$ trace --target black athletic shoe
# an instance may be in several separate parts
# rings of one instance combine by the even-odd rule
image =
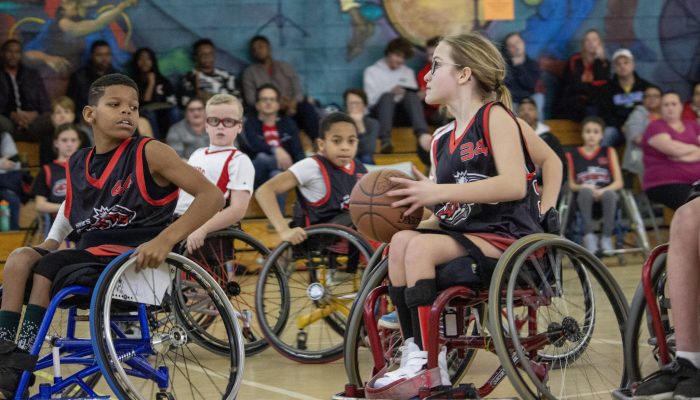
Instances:
[[[37,356],[32,356],[26,351],[18,348],[15,343],[5,340],[0,340],[0,399],[13,399],[19,383],[24,371],[32,371],[36,365],[37,360]],[[33,385],[35,378],[32,373],[30,380],[29,385]]]
[[[691,378],[700,378],[700,371],[688,360],[681,358],[677,358],[676,360],[643,380],[634,391],[634,400],[656,400],[673,399],[676,389],[682,386],[681,383]]]

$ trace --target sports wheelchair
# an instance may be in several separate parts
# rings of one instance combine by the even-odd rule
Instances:
[[[666,261],[668,249],[668,244],[663,244],[653,249],[649,257],[645,261],[642,268],[642,280],[637,289],[630,305],[629,315],[625,329],[624,354],[628,386],[622,386],[614,394],[614,398],[621,399],[631,399],[631,385],[668,364],[674,359],[676,350],[674,325],[671,319],[671,304],[668,291],[666,276]]]
[[[598,255],[607,256],[617,256],[621,265],[624,263],[624,255],[631,253],[640,253],[645,257],[649,255],[651,248],[645,225],[633,194],[629,189],[622,189],[618,190],[619,200],[618,206],[615,217],[615,227],[613,233],[615,237],[614,251]],[[562,194],[558,209],[562,223],[560,234],[578,243],[582,242],[580,215],[574,203],[575,195],[567,186]],[[634,233],[634,243],[626,239],[627,233]],[[659,237],[657,233],[657,241]]]
[[[269,249],[259,241],[239,228],[235,227],[211,233],[207,236],[202,247],[189,254],[183,246],[181,253],[201,266],[213,277],[228,297],[241,324],[246,356],[254,355],[266,349],[268,345],[257,319],[255,293],[258,275],[262,269],[264,261],[270,253]],[[194,331],[193,335],[201,335],[198,340],[213,351],[228,353],[227,343],[219,340],[208,332],[209,327],[216,327],[220,319],[220,315],[212,304],[202,302],[199,306],[201,319],[195,321],[201,329]],[[268,285],[269,290],[282,290],[283,280],[281,270],[271,269],[269,285],[277,284],[275,289]]]
[[[343,354],[343,337],[350,308],[361,285],[361,281],[374,251],[373,245],[356,231],[343,225],[331,224],[318,224],[306,227],[307,239],[296,246],[284,241],[274,249],[267,259],[258,278],[256,294],[256,311],[259,324],[270,345],[287,358],[304,363],[323,363],[339,359]]]
[[[434,386],[429,382],[416,393],[421,398],[480,398],[489,395],[504,378],[508,377],[516,392],[524,399],[584,397],[609,398],[614,389],[627,382],[622,357],[623,328],[627,317],[627,302],[618,284],[600,260],[575,243],[551,234],[533,234],[515,241],[500,257],[488,286],[478,287],[456,286],[440,287],[442,266],[437,268],[438,296],[430,312],[427,370],[437,368],[439,348],[446,346],[448,370],[453,387]],[[388,292],[388,260],[384,257],[371,271],[353,305],[347,325],[344,347],[346,373],[349,383],[343,392],[333,399],[361,398],[366,396],[365,386],[370,378],[383,369],[399,363],[402,339],[399,331],[381,328],[376,324],[379,318],[391,310]],[[500,364],[492,374],[471,367],[477,356],[482,363],[487,353],[496,354]],[[459,385],[466,373],[484,383],[475,385]]]
[[[39,358],[35,368],[39,392],[29,395],[30,381],[34,379],[29,371],[22,375],[15,399],[79,398],[110,399],[104,392],[111,390],[119,399],[155,399],[210,398],[234,399],[241,385],[244,362],[244,346],[238,319],[226,294],[202,267],[180,255],[171,252],[161,267],[135,272],[135,260],[129,251],[116,258],[106,266],[97,264],[79,264],[62,269],[54,282],[51,301],[30,354]],[[209,314],[200,309],[201,303],[220,314],[215,326],[209,326],[206,332],[229,350],[213,351],[202,339],[201,319]],[[53,369],[52,374],[45,373],[46,369]],[[80,311],[89,308],[89,315]]]

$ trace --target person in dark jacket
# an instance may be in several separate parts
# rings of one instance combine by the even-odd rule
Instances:
[[[635,106],[643,104],[644,91],[652,84],[636,75],[634,57],[629,49],[619,49],[613,54],[612,61],[615,73],[606,86],[602,98],[601,114],[607,125],[601,146],[615,147],[623,143],[624,139],[621,129]]]
[[[256,106],[257,114],[246,118],[242,134],[239,138],[239,148],[250,157],[255,168],[255,189],[270,178],[286,170],[294,163],[304,158],[304,154],[299,135],[299,128],[291,118],[279,114],[280,108],[280,95],[278,89],[273,84],[262,84],[256,92]]]
[[[37,118],[41,114],[50,111],[50,100],[40,76],[38,72],[26,66],[21,62],[22,56],[22,43],[15,39],[9,39],[3,43],[0,49],[0,111],[2,115],[0,123],[0,132],[5,131],[15,134],[32,131],[28,128]]]
[[[503,47],[505,51],[504,57],[508,67],[508,71],[505,80],[505,85],[510,90],[513,102],[514,109],[517,110],[517,106],[525,97],[532,97],[535,92],[535,88],[540,76],[540,70],[538,62],[528,57],[525,50],[525,43],[518,32],[514,32],[507,35],[503,42]]]
[[[577,121],[581,121],[584,117],[592,115],[599,115],[600,96],[601,88],[607,83],[610,76],[610,64],[605,57],[604,46],[600,34],[595,30],[589,30],[584,34],[581,52],[572,55],[568,62],[567,69],[562,84],[560,107],[559,113],[563,117]]]
[[[74,101],[78,115],[82,116],[82,111],[88,103],[89,88],[92,83],[100,77],[116,72],[112,66],[112,53],[109,44],[103,40],[95,40],[90,48],[90,59],[86,65],[72,74],[70,78],[67,95]]]

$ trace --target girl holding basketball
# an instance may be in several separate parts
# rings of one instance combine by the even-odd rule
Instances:
[[[400,231],[392,237],[389,255],[389,275],[392,285],[389,289],[389,295],[396,308],[405,345],[400,368],[373,380],[374,388],[383,387],[401,379],[409,379],[419,374],[427,363],[426,345],[420,338],[427,339],[429,308],[437,297],[436,266],[467,255],[480,262],[475,272],[465,263],[464,274],[471,275],[482,285],[488,285],[494,262],[484,262],[490,258],[497,258],[508,246],[521,237],[542,231],[540,205],[544,211],[555,205],[560,184],[546,184],[542,202],[535,181],[535,165],[541,166],[545,182],[561,182],[561,163],[554,153],[524,122],[516,119],[510,112],[511,103],[510,94],[503,84],[506,68],[502,55],[490,41],[476,32],[443,38],[436,48],[430,71],[425,78],[427,84],[426,103],[445,105],[456,120],[434,132],[431,148],[431,179],[416,171],[417,180],[391,178],[402,187],[387,194],[403,197],[392,206],[408,206],[405,216],[422,207],[431,207],[433,212],[430,218],[422,223],[420,231]],[[438,358],[443,385],[449,385],[444,348]],[[456,240],[445,240],[445,235],[451,236]]]

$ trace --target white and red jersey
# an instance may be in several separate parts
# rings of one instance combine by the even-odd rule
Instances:
[[[239,150],[233,147],[225,147],[211,146],[196,150],[189,158],[188,163],[203,174],[209,181],[213,183],[222,191],[225,199],[229,199],[231,190],[241,190],[250,192],[252,195],[253,190],[255,170],[249,157]],[[184,214],[194,200],[193,196],[181,189],[175,212],[176,216]]]

